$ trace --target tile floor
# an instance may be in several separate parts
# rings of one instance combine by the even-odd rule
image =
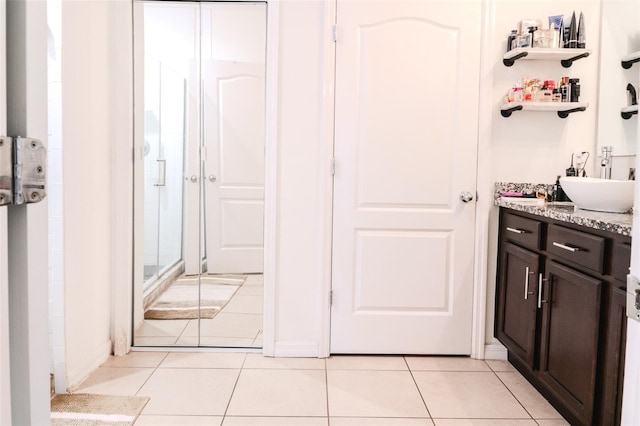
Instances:
[[[199,346],[235,347],[252,348],[262,348],[263,302],[263,278],[262,274],[248,275],[247,279],[232,298],[214,318],[197,320],[144,320],[143,324],[135,330],[134,339],[135,346]],[[198,343],[198,331],[200,335],[200,343]]]
[[[326,359],[298,358],[266,358],[259,354],[231,353],[133,352],[124,357],[112,357],[78,388],[76,392],[148,396],[150,400],[135,425],[294,426],[391,426],[444,425],[543,425],[548,426],[569,425],[507,361],[484,361],[455,357],[373,356],[336,356]]]

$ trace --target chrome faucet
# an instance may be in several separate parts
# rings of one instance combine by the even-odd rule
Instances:
[[[603,146],[602,149],[601,170],[600,177],[602,179],[611,179],[611,170],[612,154],[613,146]]]

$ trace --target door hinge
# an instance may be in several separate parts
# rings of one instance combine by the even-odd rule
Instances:
[[[334,24],[332,33],[334,43],[335,42],[337,42],[338,38],[338,29],[337,25]]]
[[[330,290],[329,293],[329,305],[332,306],[333,302],[333,290]]]
[[[331,176],[335,176],[335,158],[332,158],[330,162],[330,174]]]
[[[37,203],[46,197],[46,171],[47,163],[45,146],[40,140],[23,137],[10,137],[0,136],[0,205]]]

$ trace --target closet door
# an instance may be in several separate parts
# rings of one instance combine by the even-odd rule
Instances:
[[[331,353],[466,354],[471,353],[476,170],[481,1],[349,1],[337,3],[334,214],[332,287]]]
[[[134,272],[135,305],[134,346],[202,346],[261,347],[262,300],[265,92],[266,3],[144,1],[134,3],[136,107],[135,214],[135,247]]]

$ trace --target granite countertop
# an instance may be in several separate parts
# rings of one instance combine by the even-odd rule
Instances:
[[[541,185],[506,183],[496,183],[496,188],[494,200],[495,205],[544,217],[575,224],[599,230],[607,231],[623,235],[630,236],[632,227],[633,213],[611,213],[591,211],[576,208],[573,203],[563,202],[546,202],[542,200],[535,201],[530,199],[522,200],[515,198],[508,198],[499,196],[502,191],[514,191],[528,193],[550,189],[553,185]]]

